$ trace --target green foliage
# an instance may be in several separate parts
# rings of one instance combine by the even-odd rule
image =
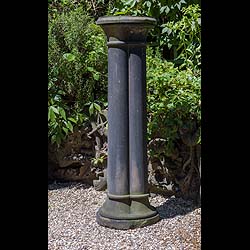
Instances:
[[[49,134],[50,138],[51,136],[51,141],[54,142],[55,142],[59,145],[64,137],[65,134],[66,136],[69,132],[73,132],[73,127],[72,123],[76,123],[76,120],[72,117],[67,117],[66,114],[65,110],[62,107],[58,106],[50,105],[48,109],[49,132]]]
[[[88,112],[89,110],[89,116],[95,115],[99,113],[102,113],[102,109],[100,105],[96,102],[91,102],[87,103],[84,105],[89,106]]]
[[[100,16],[108,15],[106,14],[112,9],[113,9],[114,0],[86,0],[48,0],[49,8],[49,12],[50,14],[54,13],[58,13],[67,12],[74,10],[79,7],[85,10],[88,15],[96,19]]]
[[[49,136],[54,143],[60,144],[65,135],[73,131],[74,127],[79,125],[100,113],[107,98],[107,52],[105,35],[101,28],[95,24],[89,13],[95,18],[104,14],[144,16],[151,16],[156,18],[158,23],[149,36],[149,41],[156,41],[157,48],[148,49],[147,56],[148,126],[148,134],[149,140],[158,137],[164,138],[168,141],[166,150],[170,152],[175,140],[178,139],[180,128],[194,124],[199,127],[200,120],[200,10],[199,1],[189,1],[153,0],[141,1],[131,0],[111,1],[95,0],[91,1],[79,0],[51,0],[49,4],[49,28],[48,33],[49,41],[48,52],[49,56],[48,61],[49,67],[48,72],[49,78],[48,93],[49,97],[48,104]],[[182,65],[178,68],[174,64],[163,59],[163,50],[166,47],[175,51],[175,59],[181,59]]]
[[[184,7],[181,9],[182,15],[181,19],[177,21],[171,21],[161,25],[162,29],[162,35],[161,44],[167,44],[170,49],[174,45],[179,56],[175,59],[182,59],[183,61],[182,67],[187,67],[191,68],[195,70],[200,67],[201,61],[201,50],[200,52],[201,44],[201,39],[200,35],[201,27],[201,18],[200,9],[199,5],[189,5],[188,7]]]
[[[84,11],[82,7],[66,12],[60,12],[49,15],[48,40],[48,108],[49,130],[49,136],[53,142],[60,144],[65,135],[73,131],[73,125],[80,125],[87,120],[89,114],[85,103],[92,102],[97,99],[101,102],[106,100],[107,90],[107,51],[105,37],[103,32]]]
[[[100,165],[98,164],[103,164],[106,159],[107,159],[107,155],[101,155],[100,157],[96,158],[92,158],[91,163],[95,166]]]
[[[171,55],[165,56],[166,59],[174,60],[174,62],[178,64],[182,63],[182,67],[190,67],[194,69],[198,68],[200,65],[200,45],[201,47],[200,38],[200,1],[194,0],[179,0],[175,1],[171,0],[148,0],[144,1],[136,0],[123,0],[119,1],[115,1],[114,7],[111,12],[111,14],[118,15],[147,16],[156,18],[157,24],[155,28],[150,33],[148,40],[157,46],[160,47],[163,54],[163,50],[168,50]]]
[[[177,69],[172,62],[168,62],[161,58],[159,50],[154,51],[151,49],[147,49],[147,79],[148,121],[148,132],[149,140],[160,137],[166,139],[166,152],[170,153],[173,149],[175,140],[179,138],[180,129],[186,127],[195,126],[199,128],[201,119],[200,100],[200,77],[196,76],[191,69],[181,70]]]

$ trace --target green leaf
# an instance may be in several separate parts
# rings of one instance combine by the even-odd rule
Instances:
[[[89,107],[89,113],[91,116],[94,112],[94,103],[92,103]]]
[[[62,128],[65,133],[68,134],[68,128],[64,127]]]
[[[64,118],[62,119],[66,120],[66,114],[64,109],[60,107],[59,109],[60,115]]]
[[[193,53],[193,51],[187,48],[186,51],[189,52],[190,55],[194,54]]]
[[[187,59],[187,62],[191,65],[193,65],[193,62],[189,59]]]
[[[166,33],[166,31],[168,35],[170,35],[172,31],[170,28],[166,27],[165,26],[162,30],[162,34]]]
[[[114,13],[114,15],[123,15],[127,14],[127,10],[123,11],[122,11]]]
[[[59,114],[59,113],[58,109],[53,106],[49,107],[54,111],[52,112]]]
[[[50,121],[54,122],[55,120],[55,114],[52,108],[53,107],[50,107],[48,113],[48,121],[52,120]]]
[[[67,127],[72,133],[73,131],[73,127],[70,121],[68,121],[67,123]]]
[[[131,7],[133,7],[137,1],[138,0],[128,0],[124,2],[124,5],[131,5]]]
[[[146,4],[149,9],[151,6],[151,2],[150,1],[146,1]]]
[[[87,70],[91,72],[95,71],[94,70],[94,68],[92,67],[87,67]]]
[[[167,108],[171,109],[175,106],[174,105],[173,103],[169,103],[167,106]]]
[[[164,6],[160,8],[160,13],[161,15],[164,11],[166,13],[164,14],[168,14],[170,10],[170,8],[168,6]]]
[[[96,73],[97,74],[93,74],[93,78],[96,80],[99,80],[100,76],[100,75]]]
[[[101,108],[100,105],[96,104],[98,103],[93,103],[96,110],[100,112],[101,112]]]
[[[201,24],[201,18],[198,18],[197,21],[200,26]]]
[[[64,55],[63,53],[63,58],[70,62],[74,60],[75,60],[75,55],[74,55],[70,53],[65,53]]]
[[[88,106],[92,103],[90,102],[88,102],[84,104],[84,106]]]
[[[56,122],[54,122],[52,126],[54,130],[55,129],[58,127],[58,123]]]
[[[74,118],[71,117],[67,119],[71,121],[73,121],[71,122],[77,123],[77,122]]]
[[[168,6],[162,6],[160,9],[160,14],[162,14],[166,8]]]

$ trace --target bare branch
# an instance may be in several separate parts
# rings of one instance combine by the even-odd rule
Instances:
[[[104,126],[107,122],[108,121],[106,121],[102,123],[97,126],[95,127],[97,128],[95,128],[86,135],[90,138],[91,138],[90,135],[91,135],[99,129]]]

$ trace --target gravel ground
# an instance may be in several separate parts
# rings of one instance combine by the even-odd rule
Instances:
[[[144,250],[156,249],[159,250],[196,250],[201,249],[200,244],[200,228],[201,210],[192,206],[190,202],[185,201],[179,198],[171,198],[167,199],[159,195],[149,198],[151,205],[156,207],[162,219],[155,224],[142,228],[126,230],[118,230],[103,227],[97,224],[95,219],[96,213],[105,200],[106,196],[106,192],[102,191],[97,191],[92,187],[78,183],[53,183],[48,186],[48,250],[105,250],[135,249]]]

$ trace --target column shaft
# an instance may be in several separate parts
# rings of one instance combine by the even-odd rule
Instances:
[[[148,192],[147,187],[147,162],[146,139],[146,72],[146,50],[145,46],[138,46],[129,48],[129,172],[130,194],[143,194]]]
[[[108,50],[108,101],[109,105],[108,110],[108,159],[107,175],[108,191],[111,194],[115,194],[120,195],[125,194],[129,194],[129,181],[128,177],[129,165],[128,139],[129,141],[128,120],[128,85],[127,48],[122,48],[110,47]]]

